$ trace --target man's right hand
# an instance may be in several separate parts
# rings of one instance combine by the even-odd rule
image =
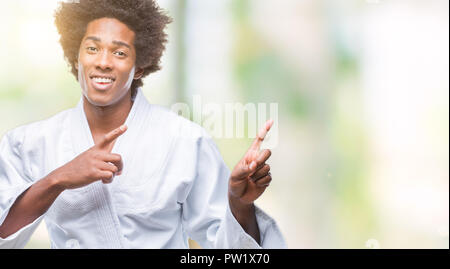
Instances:
[[[111,153],[112,145],[116,138],[123,134],[128,129],[124,124],[122,126],[105,135],[97,144],[79,155],[71,161],[52,172],[54,178],[58,179],[58,185],[63,189],[73,189],[82,187],[92,183],[98,180],[102,180],[105,183],[111,183],[113,178],[116,174],[120,175],[123,167],[122,159],[119,154]]]
[[[107,134],[94,146],[79,155],[71,161],[55,170],[45,177],[37,181],[21,194],[17,198],[11,207],[5,219],[0,227],[0,238],[6,238],[32,222],[45,213],[62,191],[69,189],[80,188],[101,179],[105,183],[111,183],[114,175],[121,172],[123,167],[121,156],[118,154],[111,153],[112,146],[115,139],[121,135],[126,131],[127,127],[123,125]]]

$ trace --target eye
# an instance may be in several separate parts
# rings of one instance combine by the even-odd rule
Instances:
[[[96,52],[97,50],[97,48],[93,47],[87,47],[87,49],[86,47],[87,51],[92,52]]]
[[[126,56],[126,54],[122,51],[116,51],[115,54],[122,57]]]

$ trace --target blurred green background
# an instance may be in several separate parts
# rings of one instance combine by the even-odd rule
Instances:
[[[278,142],[269,161],[274,179],[271,185],[256,203],[277,221],[290,248],[449,248],[449,1],[385,0],[160,0],[159,5],[168,11],[175,21],[168,27],[169,43],[162,60],[163,69],[145,79],[144,92],[150,102],[169,106],[180,101],[192,105],[193,95],[201,95],[203,103],[278,103]],[[17,0],[1,2],[0,17],[0,135],[17,126],[46,118],[76,105],[81,95],[80,88],[64,60],[53,19],[56,0]],[[215,139],[230,170],[244,154],[252,139]],[[26,248],[50,248],[50,242],[43,222]],[[199,247],[194,241],[190,247]]]

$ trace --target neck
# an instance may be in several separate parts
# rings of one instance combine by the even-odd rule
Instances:
[[[133,104],[131,97],[131,89],[123,98],[116,103],[108,106],[96,106],[92,104],[83,96],[84,101],[83,105],[87,120],[91,131],[94,136],[98,135],[105,134],[125,123],[127,117],[130,111]]]

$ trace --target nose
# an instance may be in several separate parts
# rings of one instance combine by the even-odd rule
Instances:
[[[111,71],[113,68],[113,63],[107,50],[102,51],[104,52],[98,54],[98,56],[96,60],[96,68],[101,70],[104,71]]]

